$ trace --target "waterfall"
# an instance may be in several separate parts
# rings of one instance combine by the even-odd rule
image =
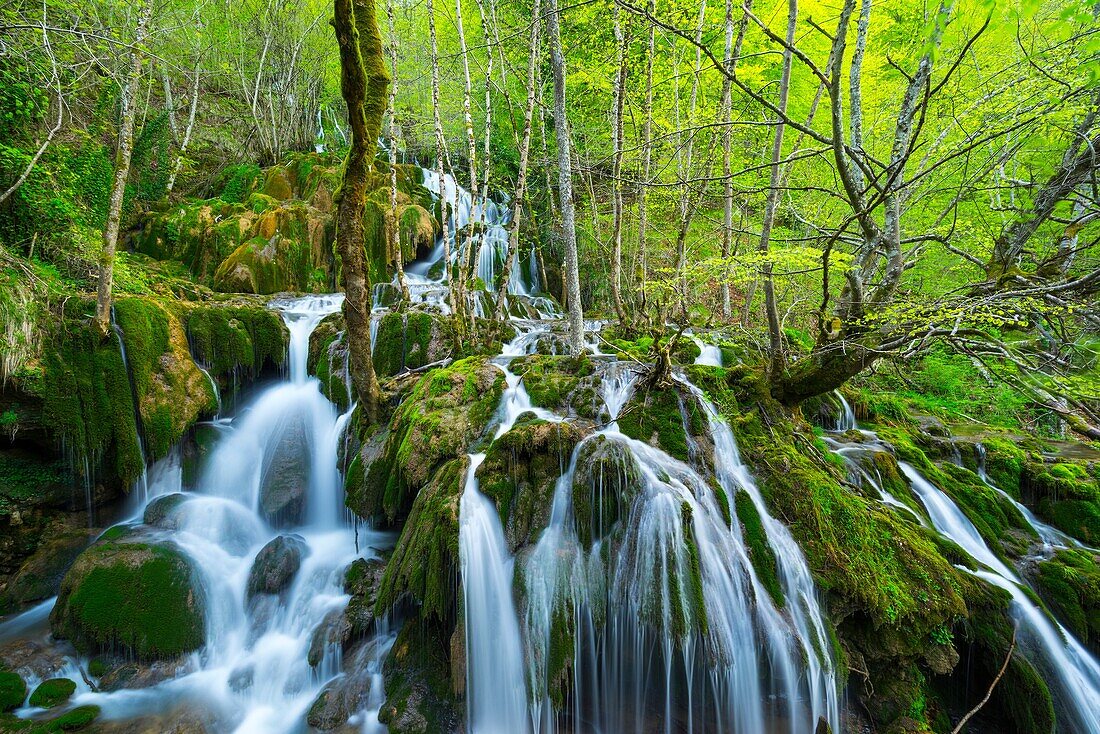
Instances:
[[[991,482],[986,472],[986,447],[979,442],[974,445],[978,455],[977,474],[981,480],[1009,501],[1021,514],[1046,546],[1053,547],[1083,547],[1082,543],[1038,519],[1030,509],[1002,489]]]
[[[705,343],[699,338],[693,335],[688,335],[701,351],[693,363],[706,366],[722,367],[723,363],[721,351],[717,346]]]
[[[935,530],[958,545],[986,568],[972,573],[1009,593],[1012,600],[1012,612],[1016,620],[1021,653],[1044,674],[1066,731],[1076,734],[1100,734],[1100,664],[1072,634],[1043,610],[1029,593],[1024,593],[1020,577],[995,554],[963,511],[947,494],[930,482],[913,466],[905,462],[897,463],[924,507]],[[1013,500],[1044,541],[1043,524],[1021,505]],[[979,476],[988,483],[984,467],[984,450],[979,447]],[[848,447],[834,440],[833,447],[839,453]],[[873,431],[861,431],[865,436],[878,441]],[[839,394],[846,416],[850,409]],[[853,417],[851,426],[848,430],[856,428]]]
[[[178,676],[147,688],[97,693],[82,680],[87,661],[73,659],[71,675],[79,684],[72,703],[98,705],[106,720],[158,714],[184,703],[217,717],[219,730],[248,734],[287,734],[303,730],[306,712],[324,686],[341,673],[340,645],[330,645],[315,668],[307,660],[312,638],[328,614],[341,611],[349,599],[343,588],[345,568],[358,557],[355,530],[344,521],[342,481],[337,466],[337,445],[350,412],[342,414],[320,393],[318,380],[307,375],[309,336],[324,317],[339,310],[343,295],[305,297],[275,302],[290,332],[288,380],[267,387],[231,419],[218,421],[220,436],[194,488],[183,487],[178,453],[174,452],[149,470],[146,506],[183,490],[183,499],[169,511],[170,522],[156,529],[140,525],[144,505],[129,523],[140,536],[172,543],[188,557],[197,575],[204,602],[206,638],[203,648],[189,656]],[[249,597],[246,584],[258,552],[277,536],[289,534],[301,543],[300,568],[278,598]],[[374,644],[374,684],[358,719],[377,724],[377,709],[382,705],[381,662],[395,636],[381,624]],[[51,600],[5,625],[0,637],[42,623],[52,605]],[[360,545],[383,549],[393,542],[388,535],[359,529]],[[274,508],[272,494],[285,505]]]
[[[509,556],[496,506],[478,490],[476,471],[485,458],[485,454],[472,454],[460,503],[459,545],[466,625],[468,729],[471,734],[521,734],[528,730],[527,699],[523,670],[523,650],[518,621],[512,597],[513,560]]]

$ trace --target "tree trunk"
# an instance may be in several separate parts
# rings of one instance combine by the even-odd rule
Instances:
[[[468,161],[470,177],[470,195],[476,197],[479,189],[477,170],[477,145],[472,116],[472,86],[469,62],[469,54],[464,32],[461,0],[455,0],[456,26],[464,77],[463,98],[463,114],[468,146]],[[463,314],[467,312],[467,283],[470,276],[470,266],[473,255],[473,229],[467,232],[461,252],[460,263],[460,276],[456,284],[459,289],[458,298],[462,303]],[[473,319],[473,311],[469,309],[469,318]]]
[[[562,225],[565,254],[564,261],[564,275],[568,312],[570,345],[573,355],[580,354],[584,350],[583,317],[579,283],[579,268],[572,187],[571,142],[566,107],[566,77],[565,62],[562,51],[558,0],[550,0],[548,20],[549,41],[554,88],[554,102],[553,107],[558,155],[559,177],[559,193],[562,215]]]
[[[437,165],[440,193],[440,220],[443,242],[443,256],[444,270],[442,278],[444,282],[452,283],[452,270],[451,255],[445,180],[446,141],[440,113],[440,77],[438,45],[433,0],[427,0],[427,7],[431,52],[432,103],[436,143]],[[457,317],[457,323],[461,329],[463,322],[461,315],[461,299],[453,286],[448,288],[451,310]],[[457,245],[457,232],[454,240]]]
[[[373,0],[334,0],[334,26],[339,47],[341,66],[341,92],[347,106],[351,133],[351,144],[345,164],[337,211],[336,248],[340,257],[345,293],[344,311],[349,343],[349,365],[353,386],[371,424],[377,423],[380,391],[372,360],[370,331],[371,313],[371,287],[365,255],[365,236],[363,220],[369,175],[385,109],[389,82]]]
[[[99,279],[94,326],[100,335],[105,337],[109,330],[113,281],[113,268],[117,246],[125,187],[128,179],[133,148],[133,134],[136,110],[136,99],[141,76],[144,56],[143,48],[146,40],[152,9],[152,0],[145,0],[140,9],[134,41],[130,53],[130,68],[122,90],[121,107],[121,116],[115,165],[115,173],[106,222],[102,238],[102,251],[99,264]]]
[[[782,333],[775,293],[772,263],[768,259],[771,232],[775,219],[779,196],[780,165],[785,125],[783,119],[786,113],[790,82],[792,53],[798,10],[797,0],[788,0],[788,19],[777,107],[779,111],[773,141],[770,172],[770,181],[758,251],[765,258],[762,267],[762,281],[769,335],[770,353],[770,374],[778,374],[784,364]]]
[[[611,288],[613,303],[620,325],[629,326],[629,318],[624,305],[621,288],[622,254],[622,230],[624,210],[622,188],[622,165],[624,149],[624,124],[623,115],[625,103],[627,77],[629,69],[627,51],[629,41],[622,27],[620,6],[616,3],[614,11],[614,32],[618,53],[618,67],[614,84],[612,118],[613,158],[613,201]]]
[[[187,124],[173,168],[166,186],[166,198],[170,195],[174,188],[178,175],[182,168],[185,156],[193,133],[198,103],[200,84],[199,65],[197,61],[193,72],[193,86]]]
[[[400,222],[398,214],[396,101],[398,64],[397,45],[398,39],[395,29],[393,6],[394,0],[387,0],[387,12],[389,35],[391,74],[388,105],[390,120],[390,206],[388,229],[390,246],[393,251],[397,280],[403,303],[410,303],[410,294],[404,269],[403,254],[400,238]]]
[[[645,113],[643,122],[641,152],[643,163],[642,179],[638,194],[638,202],[639,220],[638,225],[640,269],[640,281],[641,305],[644,310],[646,303],[646,284],[648,276],[647,219],[647,188],[649,184],[652,168],[652,132],[653,82],[656,26],[650,23],[648,42],[646,72]],[[655,11],[655,0],[648,0],[647,13],[652,17]]]
[[[509,242],[508,253],[501,278],[494,316],[497,321],[503,320],[507,303],[507,295],[511,274],[519,248],[519,236],[522,211],[526,196],[531,141],[533,129],[533,117],[537,94],[537,75],[540,53],[540,26],[541,0],[533,0],[532,23],[527,80],[528,91],[520,153],[519,168],[512,217],[509,227]]]

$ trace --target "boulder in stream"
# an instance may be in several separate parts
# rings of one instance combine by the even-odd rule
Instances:
[[[55,637],[71,640],[83,652],[122,650],[141,660],[166,659],[197,649],[206,637],[201,590],[189,561],[175,546],[145,542],[126,536],[115,539],[111,537],[95,544],[82,553],[64,578],[50,621]]]
[[[260,494],[260,507],[266,518],[275,525],[285,526],[298,524],[305,508],[305,501],[310,479],[311,456],[305,428],[300,421],[295,421],[286,427],[264,473]]]
[[[257,555],[249,575],[247,586],[247,592],[249,599],[260,593],[276,595],[284,591],[290,584],[300,568],[302,560],[308,552],[308,548],[301,536],[291,535],[279,535],[262,548]]]

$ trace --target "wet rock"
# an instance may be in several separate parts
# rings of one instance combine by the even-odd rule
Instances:
[[[259,551],[254,562],[248,578],[247,591],[249,598],[261,593],[276,595],[281,594],[290,584],[300,568],[302,559],[308,552],[308,548],[301,536],[291,535],[280,535],[272,540]]]
[[[156,661],[145,663],[138,661],[116,661],[99,679],[99,689],[108,692],[126,689],[142,689],[151,687],[172,679],[189,670],[190,666],[182,657],[170,660]]]
[[[628,448],[622,443],[608,439],[603,436],[595,436],[587,441],[579,450],[573,481],[573,493],[578,539],[586,547],[601,539],[610,531],[629,508],[642,486],[639,468],[635,459]]]
[[[326,685],[310,707],[307,716],[307,721],[310,726],[323,731],[331,731],[337,729],[347,722],[350,717],[363,710],[369,699],[373,682],[368,666],[375,649],[373,644],[364,644],[359,647],[347,662],[345,674],[338,677]]]
[[[249,641],[253,642],[261,637],[269,628],[274,617],[279,610],[281,605],[280,598],[276,595],[260,593],[251,598],[248,603],[248,611],[250,623]]]
[[[375,605],[385,570],[386,564],[381,559],[358,559],[350,564],[345,574],[344,591],[352,596],[345,611],[350,637],[359,637],[367,634],[372,630],[375,620]]]
[[[157,498],[146,507],[143,517],[144,524],[164,529],[179,529],[174,516],[177,508],[190,498],[185,493],[171,493]]]
[[[67,678],[52,678],[44,681],[37,686],[29,698],[29,703],[32,707],[51,708],[68,700],[74,694],[76,686],[75,682]]]
[[[399,634],[384,665],[387,698],[379,713],[379,720],[388,726],[391,734],[438,734],[458,731],[462,725],[462,718],[457,705],[450,693],[450,665],[444,652],[448,648],[439,631],[414,619],[407,623]]]
[[[66,665],[64,649],[54,645],[48,645],[37,640],[19,639],[0,647],[0,669],[12,670],[41,680],[53,676]]]
[[[124,650],[141,660],[164,660],[197,649],[206,637],[201,592],[188,559],[172,545],[147,543],[124,538],[101,540],[81,554],[66,575],[50,617],[54,637],[71,640],[83,652]]]
[[[18,608],[47,599],[57,594],[64,576],[78,556],[100,533],[99,529],[75,528],[61,530],[43,542],[8,581],[0,581],[0,608]]]
[[[929,435],[941,438],[951,438],[951,432],[943,422],[935,416],[922,415],[920,416],[915,416],[921,431]]]
[[[311,458],[305,428],[299,419],[287,426],[274,452],[263,478],[260,496],[261,509],[269,521],[277,525],[294,525],[299,523],[305,507],[305,500],[309,485]]]
[[[312,668],[318,666],[324,658],[326,650],[343,647],[350,638],[351,634],[351,626],[342,610],[333,610],[325,616],[321,623],[314,629],[307,656],[307,661]]]
[[[252,687],[254,680],[254,669],[251,665],[247,667],[236,669],[230,675],[228,679],[228,684],[231,690],[238,693],[246,690]]]

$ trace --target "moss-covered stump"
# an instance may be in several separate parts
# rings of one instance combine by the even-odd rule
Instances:
[[[413,619],[406,623],[399,634],[384,665],[387,697],[379,713],[379,720],[387,725],[391,734],[449,734],[462,728],[464,715],[451,690],[451,668],[444,634],[435,627]]]
[[[522,415],[512,430],[493,442],[477,472],[480,490],[494,501],[500,515],[510,550],[535,542],[548,523],[556,484],[581,436],[580,430],[571,423],[547,422]]]
[[[347,506],[362,517],[381,516],[390,523],[409,513],[414,497],[429,482],[439,466],[448,460],[464,456],[475,441],[483,434],[499,403],[504,381],[502,372],[482,358],[469,358],[456,362],[445,368],[432,370],[423,376],[393,415],[381,453],[366,467],[358,456],[349,468],[346,495]]]
[[[1034,576],[1038,592],[1053,612],[1080,641],[1096,651],[1100,651],[1100,564],[1096,555],[1083,549],[1060,549],[1049,559],[1038,562]]]
[[[55,606],[50,616],[51,628],[56,637],[71,640],[82,652],[122,652],[144,660],[164,659],[197,649],[204,641],[204,618],[201,589],[197,586],[194,572],[186,558],[172,546],[152,544],[124,537],[117,540],[102,540],[81,554],[65,577]]]
[[[173,313],[155,301],[142,298],[117,299],[115,306],[116,319],[122,333],[139,408],[147,458],[157,459],[166,455],[170,449],[201,416],[213,412],[217,406],[216,396],[208,378],[192,358],[183,325]]]
[[[432,481],[417,494],[392,556],[386,565],[375,607],[376,614],[383,614],[404,599],[420,605],[420,616],[425,619],[432,618],[439,624],[454,618],[455,589],[459,559],[459,504],[469,463],[467,457],[450,460],[436,472]]]
[[[26,698],[27,692],[27,687],[21,676],[16,673],[0,669],[0,713],[11,711],[21,706]]]
[[[379,376],[384,377],[395,375],[405,370],[411,370],[455,356],[453,326],[450,318],[422,311],[389,312],[381,318],[374,346],[374,364]]]
[[[75,682],[67,678],[55,678],[44,681],[37,686],[30,696],[29,703],[32,707],[51,708],[67,701],[74,694],[76,687]]]

